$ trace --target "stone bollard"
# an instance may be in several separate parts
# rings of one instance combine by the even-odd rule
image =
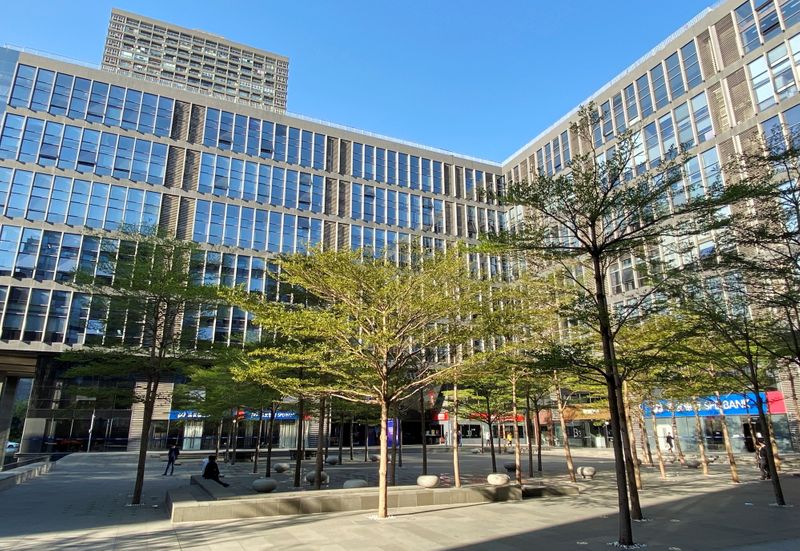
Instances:
[[[502,486],[506,485],[510,482],[510,478],[507,474],[497,473],[492,473],[487,476],[487,483],[493,486]]]
[[[327,459],[326,457],[325,463],[332,466],[335,465],[339,464],[337,463],[339,462],[337,457],[328,457]]]
[[[373,454],[369,456],[370,461],[373,462],[377,462],[380,460],[380,456],[375,454]]]
[[[425,488],[434,488],[438,486],[440,482],[440,478],[436,475],[422,475],[418,477],[416,482],[418,486]]]
[[[278,463],[274,465],[274,469],[276,473],[283,473],[289,470],[291,466],[287,463]]]
[[[310,484],[314,483],[316,479],[316,471],[312,471],[307,473],[305,477],[306,482]],[[327,484],[329,481],[329,476],[325,471],[321,471],[321,480],[322,484]]]
[[[687,459],[684,464],[688,468],[693,469],[697,469],[700,467],[701,463],[699,460],[693,459]]]
[[[253,481],[251,486],[254,491],[261,493],[269,493],[273,491],[277,488],[277,482],[270,478],[258,478]]]
[[[361,488],[368,487],[367,481],[362,479],[352,479],[344,482],[342,487],[345,489],[352,488]]]
[[[576,473],[584,479],[588,478],[593,479],[597,471],[595,467],[587,466],[581,466],[576,469]]]

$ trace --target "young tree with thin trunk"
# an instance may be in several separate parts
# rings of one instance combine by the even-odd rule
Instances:
[[[624,375],[618,368],[614,340],[620,324],[615,325],[608,297],[608,271],[612,262],[630,259],[640,273],[650,278],[649,287],[657,289],[661,275],[655,271],[647,272],[648,247],[659,247],[666,236],[679,238],[706,230],[704,220],[711,218],[719,203],[729,199],[718,197],[720,189],[690,190],[690,200],[669,201],[676,189],[682,190],[681,197],[686,198],[683,181],[685,157],[671,150],[661,159],[650,159],[649,170],[643,153],[639,150],[638,129],[622,132],[607,146],[601,147],[595,132],[603,123],[596,107],[590,104],[581,108],[570,130],[574,138],[573,155],[565,171],[552,175],[540,172],[529,181],[510,182],[504,198],[509,203],[522,206],[527,214],[526,221],[507,235],[500,236],[499,241],[514,250],[530,252],[557,264],[564,263],[567,273],[576,274],[574,281],[590,299],[586,319],[595,331],[603,351],[604,371],[611,417],[619,512],[619,544],[633,545],[626,467],[631,452],[623,450],[624,406],[621,385]],[[576,263],[583,267],[579,275],[573,270]],[[684,224],[686,216],[691,216],[695,224]],[[631,499],[637,498],[634,484]]]
[[[201,363],[208,359],[181,335],[181,321],[187,308],[192,304],[209,303],[216,299],[214,289],[203,286],[190,269],[193,254],[198,250],[194,244],[149,233],[125,231],[103,238],[97,263],[82,263],[71,284],[78,290],[91,295],[92,309],[103,317],[102,326],[87,334],[83,350],[61,357],[74,362],[71,374],[131,378],[137,381],[134,400],[143,404],[142,429],[140,437],[132,504],[141,504],[145,473],[145,467],[154,407],[161,395],[159,390],[161,383],[185,372],[187,368]]]
[[[770,373],[771,355],[768,351],[773,343],[774,336],[769,319],[759,319],[754,316],[752,303],[748,290],[738,272],[721,271],[716,273],[716,277],[708,277],[691,285],[684,287],[680,296],[682,311],[688,325],[696,329],[692,338],[682,340],[685,354],[696,358],[698,365],[714,365],[717,372],[736,381],[754,395],[761,429],[767,444],[771,442],[772,435],[764,392],[774,382]],[[776,503],[781,506],[786,504],[777,470],[775,454],[772,445],[767,445],[767,462]]]
[[[413,252],[404,256],[409,262],[399,263],[391,256],[370,256],[371,251],[313,251],[309,254],[283,257],[278,261],[281,281],[306,291],[310,300],[288,306],[279,305],[241,292],[232,293],[231,300],[244,309],[253,313],[261,327],[272,328],[280,333],[318,340],[341,363],[338,372],[342,381],[332,393],[340,398],[377,404],[381,412],[378,518],[388,517],[387,482],[388,452],[387,424],[392,407],[430,382],[437,375],[433,368],[420,368],[419,356],[423,351],[469,341],[472,335],[470,318],[484,284],[469,277],[466,259],[457,248],[444,252]],[[443,369],[450,369],[459,358],[442,358]]]

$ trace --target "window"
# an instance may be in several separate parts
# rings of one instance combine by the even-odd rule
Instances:
[[[653,93],[655,100],[656,109],[660,109],[668,104],[669,98],[662,65],[659,64],[652,69],[651,69],[650,73],[653,85]]]
[[[783,16],[784,22],[787,29],[791,27],[800,21],[800,0],[780,0],[780,10]]]
[[[9,103],[12,107],[29,107],[30,99],[34,84],[35,68],[30,66],[20,64],[17,69],[17,74],[15,78]]]
[[[758,31],[755,24],[755,20],[749,0],[735,9],[735,15],[741,38],[741,40],[745,53],[752,51],[760,45],[760,41]]]
[[[750,73],[751,83],[755,94],[757,106],[759,111],[769,108],[776,103],[766,61],[763,55],[747,65]]]
[[[674,112],[678,135],[678,145],[682,150],[691,148],[694,144],[694,139],[688,103],[684,103],[675,108]]]
[[[706,98],[705,91],[690,100],[698,142],[702,143],[714,137],[714,132]]]
[[[786,44],[782,44],[767,53],[767,58],[773,78],[775,92],[780,100],[789,98],[797,93],[797,88]]]
[[[757,6],[757,14],[759,22],[759,29],[764,41],[767,41],[781,33],[780,23],[774,2],[771,0],[766,0],[759,6]]]
[[[641,117],[644,118],[648,116],[653,112],[653,108],[649,83],[647,74],[646,74],[636,80],[636,85],[639,97],[639,101],[641,113]]]
[[[634,88],[633,83],[624,88],[625,108],[626,112],[628,121],[632,123],[638,119],[638,110]]]
[[[702,76],[698,59],[696,47],[694,41],[691,41],[681,48],[681,55],[683,60],[683,64],[686,76],[687,89],[690,90],[702,82]]]
[[[685,90],[681,70],[678,53],[676,52],[668,57],[665,61],[672,100],[674,100],[684,94]]]

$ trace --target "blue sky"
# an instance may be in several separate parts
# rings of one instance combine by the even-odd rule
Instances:
[[[705,8],[714,0],[672,0],[668,2],[633,0],[494,0],[440,0],[393,2],[386,0],[314,0],[254,1],[114,0],[5,1],[0,20],[0,41],[99,64],[111,7],[117,7],[186,27],[200,29],[290,57],[288,111],[486,159],[502,161]]]

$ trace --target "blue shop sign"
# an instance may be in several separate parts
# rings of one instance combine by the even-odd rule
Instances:
[[[169,414],[169,420],[201,420],[209,416],[193,410],[171,410]],[[297,419],[297,412],[293,411],[284,411],[280,410],[276,412],[275,420],[280,421],[292,421]],[[259,420],[259,412],[245,411],[245,420]],[[265,411],[263,416],[265,420],[269,420],[270,416],[270,411]]]
[[[755,394],[751,393],[745,394],[732,393],[719,395],[725,415],[744,415],[753,416],[758,415]],[[654,413],[657,418],[668,418],[672,416],[672,410],[674,409],[676,417],[693,417],[694,413],[691,401],[682,402],[678,401],[660,400],[651,407],[649,403],[643,404],[644,416],[649,417]],[[698,408],[700,417],[718,416],[720,414],[715,395],[698,398]],[[760,393],[765,409],[767,409],[767,398],[765,393]]]

